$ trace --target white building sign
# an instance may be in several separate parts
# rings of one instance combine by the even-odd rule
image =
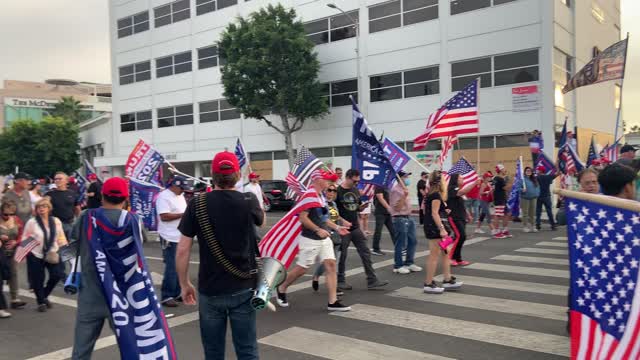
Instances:
[[[541,101],[539,89],[537,85],[517,87],[512,88],[512,112],[521,112],[536,111],[541,108]]]

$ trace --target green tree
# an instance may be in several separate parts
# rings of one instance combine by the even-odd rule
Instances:
[[[303,24],[297,19],[294,9],[288,10],[281,5],[269,5],[245,18],[239,18],[237,23],[229,24],[223,33],[219,43],[220,55],[226,62],[221,70],[226,99],[246,116],[263,121],[283,136],[290,166],[294,160],[294,151],[291,134],[303,128],[305,120],[319,117],[328,112],[327,102],[322,96],[322,87],[317,79],[320,66],[317,56],[313,51],[314,45],[306,36]],[[280,117],[279,124],[273,121],[271,115]]]
[[[52,116],[56,117],[60,117],[71,121],[76,124],[80,122],[81,118],[81,108],[80,106],[81,102],[77,100],[72,96],[63,96],[58,103],[54,105],[54,108],[51,112]]]
[[[79,132],[77,124],[62,118],[48,117],[39,122],[31,120],[19,120],[12,123],[0,136],[0,173],[5,174],[13,173],[16,166],[36,177],[50,176],[57,171],[71,172],[80,166],[80,156]]]

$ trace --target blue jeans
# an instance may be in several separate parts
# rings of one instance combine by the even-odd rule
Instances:
[[[403,266],[409,266],[414,263],[414,259],[416,247],[416,226],[414,220],[410,217],[397,217],[393,217],[393,224],[395,235],[394,260],[395,261],[394,268],[397,269]],[[406,257],[404,261],[403,260],[402,252],[406,247]]]
[[[233,294],[216,296],[209,296],[199,293],[199,311],[201,336],[206,360],[225,360],[225,344],[227,324],[229,318],[232,332],[232,338],[236,354],[237,360],[259,360],[257,340],[256,319],[256,310],[249,304],[254,290],[246,289]]]
[[[161,297],[163,301],[167,299],[180,297],[181,290],[176,269],[176,257],[177,243],[169,242],[167,240],[166,245],[163,249],[163,257],[165,266],[164,275],[161,288]]]

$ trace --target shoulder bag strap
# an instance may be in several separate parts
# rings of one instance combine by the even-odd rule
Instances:
[[[206,204],[206,194],[200,194],[196,201],[196,217],[204,238],[206,241],[209,249],[217,262],[228,272],[239,278],[246,279],[250,279],[255,277],[256,270],[252,270],[249,272],[241,271],[226,258],[220,245],[215,236],[214,228],[210,221],[207,211]]]

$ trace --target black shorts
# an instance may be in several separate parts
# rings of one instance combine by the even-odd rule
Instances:
[[[428,239],[441,239],[440,232],[439,228],[435,224],[427,225],[425,222],[424,229],[425,237]],[[449,226],[448,221],[444,219],[441,219],[442,222],[448,234],[451,234],[451,230]]]

